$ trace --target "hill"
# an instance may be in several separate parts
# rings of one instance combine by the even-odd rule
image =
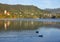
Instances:
[[[18,5],[20,4],[15,5],[3,4],[0,3],[0,18],[39,18],[43,17],[43,14],[48,13],[50,12],[46,11],[45,11],[35,6],[31,5]]]

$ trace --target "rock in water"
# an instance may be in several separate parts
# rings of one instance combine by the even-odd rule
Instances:
[[[39,35],[38,37],[43,37],[43,35]]]
[[[36,31],[36,33],[39,33],[39,31]]]

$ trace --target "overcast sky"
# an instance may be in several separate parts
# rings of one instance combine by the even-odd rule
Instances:
[[[42,9],[47,8],[60,8],[60,0],[0,0],[0,3],[11,4],[18,4],[29,5],[33,5],[38,7]]]

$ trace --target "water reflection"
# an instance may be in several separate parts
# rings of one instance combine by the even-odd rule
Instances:
[[[10,22],[11,21],[6,21],[5,20],[4,25],[5,30],[7,30],[8,26],[9,28]]]
[[[14,31],[18,30],[16,31],[23,30],[30,30],[39,29],[37,28],[45,26],[48,27],[56,27],[60,28],[60,22],[47,22],[35,21],[22,21],[18,20],[20,21],[15,20],[17,21],[12,20],[8,21],[10,20],[6,21],[8,20],[0,20],[0,31],[3,30],[9,30],[7,31],[12,30],[16,30]]]
[[[32,42],[38,42],[36,41],[41,42],[59,42],[60,40],[60,22],[49,22],[43,21],[45,22],[39,21],[26,21],[28,20],[24,21],[18,20],[20,21],[16,20],[17,21],[13,20],[0,20],[0,41],[4,42],[8,42],[12,41],[13,42],[13,41],[17,42],[18,41],[23,41],[21,42],[25,41]],[[58,30],[58,28],[59,28],[59,29]],[[24,31],[21,31],[22,30]],[[2,31],[4,32],[1,32]],[[6,31],[8,32],[5,32]]]
[[[58,24],[55,22],[43,22],[43,24]]]

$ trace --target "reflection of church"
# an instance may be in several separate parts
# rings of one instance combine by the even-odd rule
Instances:
[[[10,21],[6,21],[8,22],[4,22],[4,27],[6,31],[8,27],[9,27],[10,23]]]

